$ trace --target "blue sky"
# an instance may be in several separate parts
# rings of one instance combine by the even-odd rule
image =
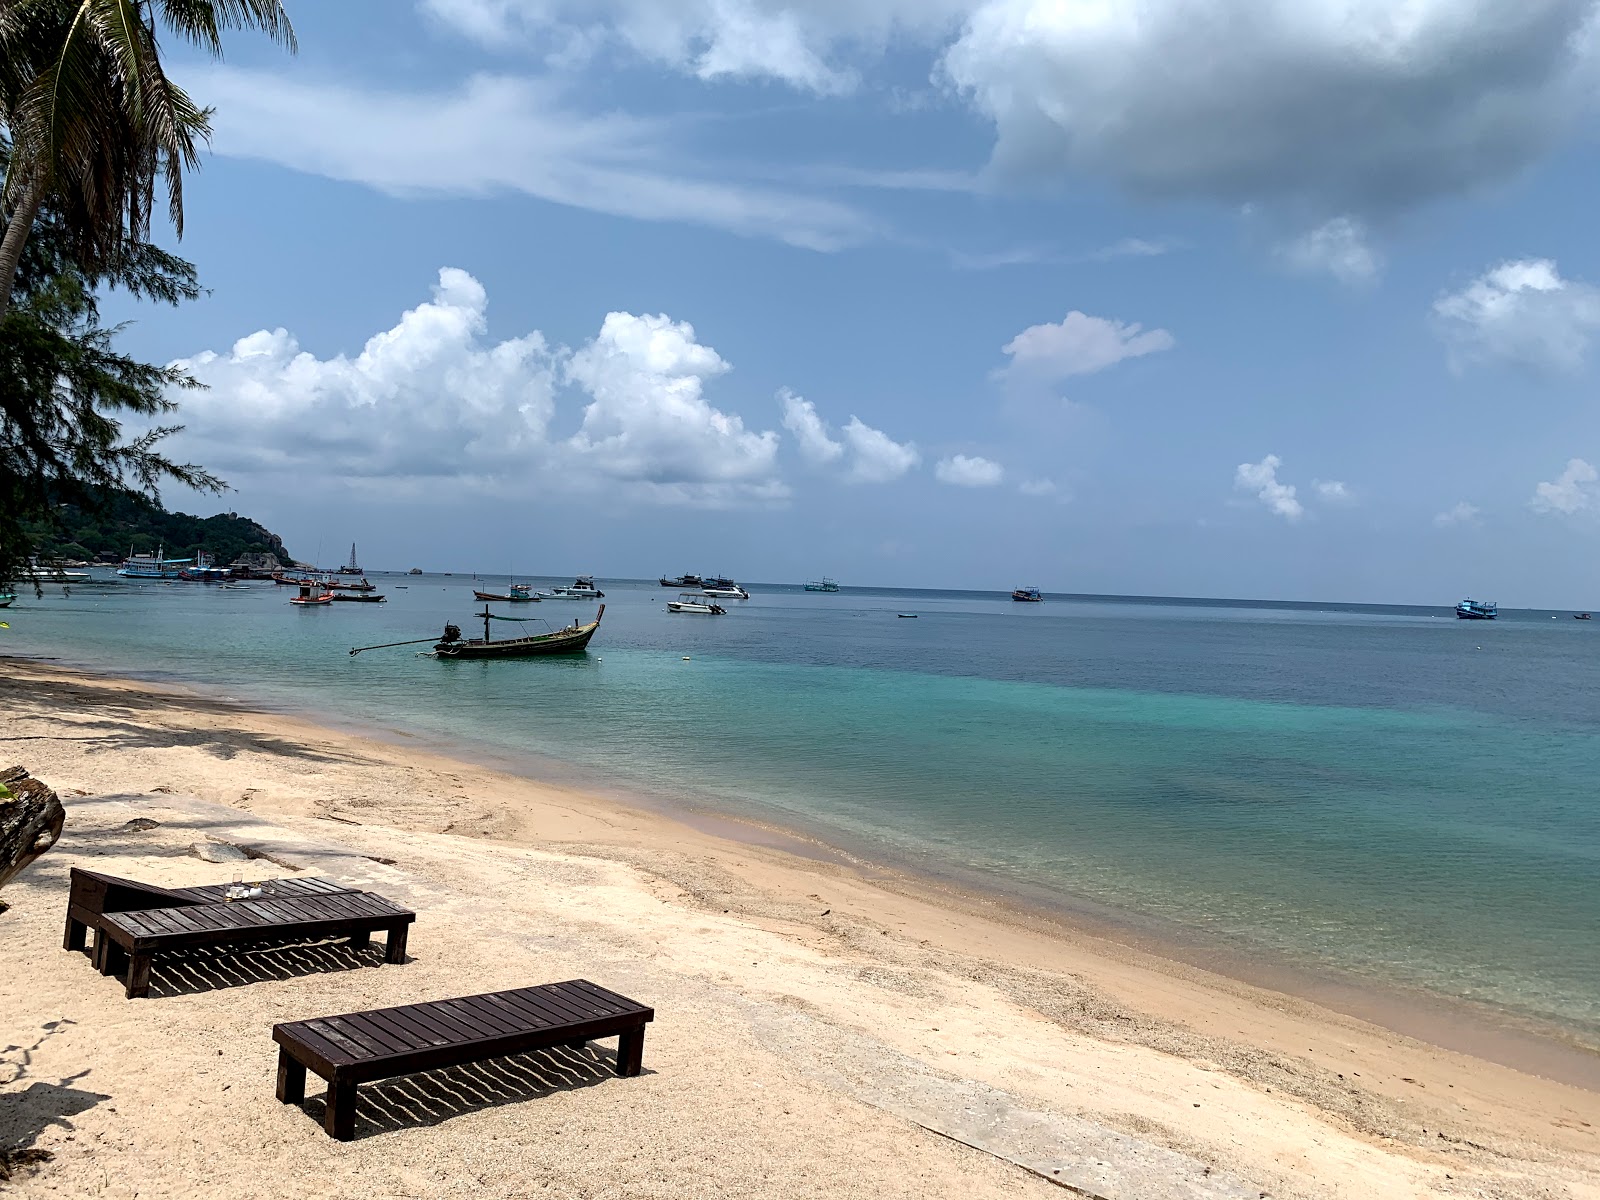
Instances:
[[[1593,237],[1598,0],[822,0],[289,0],[301,54],[237,35],[223,65],[176,57],[195,98],[216,106],[214,151],[188,186],[184,242],[211,293],[180,311],[113,305],[133,351],[187,364],[211,390],[185,399],[179,451],[217,469],[238,491],[221,502],[171,494],[175,507],[248,511],[285,535],[298,554],[333,559],[355,538],[369,566],[619,575],[711,569],[758,581],[833,575],[848,583],[1451,603],[1465,593],[1530,606],[1599,604],[1600,465],[1591,346],[1600,326],[1600,263]]]

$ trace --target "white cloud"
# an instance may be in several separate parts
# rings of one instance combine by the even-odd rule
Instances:
[[[851,460],[848,478],[855,482],[866,483],[890,482],[903,476],[920,462],[920,454],[913,443],[897,443],[882,431],[868,426],[852,415],[850,422],[842,429],[842,435],[850,450]]]
[[[1212,0],[1143,0],[1139,3],[984,0],[943,58],[944,75],[996,126],[995,165],[1003,172],[1035,175],[1071,171],[1105,177],[1136,193],[1237,203],[1257,201],[1321,215],[1382,213],[1507,177],[1536,158],[1589,107],[1595,58],[1594,0]]]
[[[1353,285],[1369,283],[1376,279],[1382,268],[1382,257],[1368,244],[1366,227],[1349,217],[1335,217],[1280,248],[1280,255],[1293,269],[1307,273],[1329,273],[1342,283]]]
[[[1060,323],[1036,325],[1023,330],[1001,349],[1012,358],[1001,373],[1015,379],[1051,381],[1098,372],[1123,360],[1168,350],[1176,341],[1165,329],[1142,330],[1142,326],[1087,315],[1079,311],[1071,311]]]
[[[1292,522],[1298,520],[1304,513],[1303,505],[1296,497],[1296,487],[1279,482],[1276,473],[1282,462],[1277,455],[1268,454],[1258,463],[1242,463],[1236,468],[1235,488],[1254,493],[1269,511]]]
[[[830,437],[826,423],[819,417],[813,404],[787,389],[782,389],[778,395],[783,411],[783,425],[793,433],[802,455],[814,464],[833,463],[845,453],[844,445]]]
[[[1505,261],[1458,291],[1441,296],[1433,307],[1438,329],[1449,345],[1453,364],[1458,367],[1473,363],[1497,360],[1545,371],[1574,372],[1583,367],[1596,332],[1600,330],[1600,288],[1562,278],[1554,262],[1547,259]]]
[[[485,338],[488,297],[480,283],[462,269],[443,268],[432,299],[406,312],[393,327],[373,335],[356,357],[315,358],[287,330],[260,331],[240,339],[225,353],[204,352],[177,362],[209,388],[182,395],[185,450],[228,475],[329,475],[395,484],[443,476],[511,492],[554,486],[569,490],[621,488],[641,500],[716,503],[779,499],[787,493],[776,468],[777,433],[746,431],[740,418],[712,407],[702,395],[706,383],[729,370],[715,350],[697,343],[692,327],[663,316],[608,315],[597,337],[575,353],[549,345],[539,332],[495,343]],[[588,397],[577,433],[565,439],[552,436],[562,383],[575,385]]]
[[[1039,498],[1057,495],[1059,490],[1057,484],[1048,479],[1025,479],[1018,484],[1018,491],[1024,495]]]
[[[1538,512],[1567,515],[1600,507],[1600,489],[1597,485],[1600,474],[1593,465],[1579,458],[1572,458],[1554,482],[1542,482],[1537,485],[1530,505]]]
[[[740,417],[715,409],[703,398],[704,384],[730,369],[714,349],[697,343],[692,325],[662,315],[642,316],[617,311],[607,315],[598,336],[570,357],[564,374],[591,396],[580,429],[566,444],[581,460],[606,475],[642,484],[671,498],[674,488],[685,498],[748,495],[768,500],[786,494],[774,477],[778,435],[774,432],[747,432]]]
[[[554,83],[481,75],[451,92],[388,92],[304,81],[259,71],[212,66],[198,71],[194,90],[217,106],[215,148],[222,155],[261,159],[298,170],[396,193],[478,195],[513,190],[555,203],[626,217],[710,226],[743,235],[773,237],[806,248],[830,250],[865,240],[875,231],[871,222],[852,208],[830,200],[756,184],[710,180],[697,175],[672,126],[663,120],[584,113]]]
[[[935,476],[941,483],[970,488],[995,487],[1004,481],[1004,470],[1001,464],[982,457],[958,455],[938,461],[935,470]]]
[[[1313,480],[1313,487],[1320,499],[1331,504],[1343,504],[1353,502],[1354,498],[1347,485],[1341,481],[1327,481]]]
[[[1477,507],[1465,501],[1461,501],[1450,508],[1435,515],[1433,519],[1434,525],[1443,528],[1447,527],[1477,524],[1480,511]]]

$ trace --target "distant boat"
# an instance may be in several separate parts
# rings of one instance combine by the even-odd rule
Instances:
[[[704,598],[705,593],[683,592],[677,600],[667,602],[667,610],[672,613],[715,615],[725,615],[726,611],[722,606]]]
[[[340,592],[329,593],[333,602],[381,603],[386,602],[386,597],[380,593],[372,592],[358,592],[354,593]]]
[[[213,564],[209,555],[202,551],[197,554],[194,566],[180,569],[175,577],[184,582],[195,582],[213,584],[219,584],[231,577],[232,573],[230,568],[220,567]]]
[[[346,583],[330,580],[327,585],[331,589],[358,592],[371,592],[376,591],[376,587],[363,576],[358,583]]]
[[[1590,613],[1586,612],[1581,612],[1583,613],[1574,614],[1574,619],[1581,620],[1588,620],[1592,619]]]
[[[747,600],[750,596],[749,592],[736,584],[730,584],[726,586],[714,586],[709,583],[700,591],[703,596],[721,599],[725,598],[730,599]]]
[[[474,590],[474,595],[476,599],[484,601],[494,601],[520,603],[525,602],[539,602],[542,598],[532,592],[531,585],[512,583],[509,588],[507,594],[497,594]]]
[[[180,574],[193,560],[189,558],[165,559],[163,545],[155,555],[136,555],[131,551],[114,573],[120,577],[136,579],[176,580]]]
[[[0,608],[8,607],[13,603],[16,598],[15,594],[10,592],[0,592]]]
[[[1014,602],[1042,602],[1043,596],[1040,590],[1034,587],[1020,587],[1013,590],[1011,597]]]
[[[804,591],[816,592],[835,593],[840,591],[840,585],[834,580],[824,576],[820,581],[809,581],[804,584]]]
[[[693,574],[685,574],[675,579],[669,579],[665,576],[659,577],[659,583],[662,587],[682,589],[699,589],[705,587],[705,582],[700,576]]]
[[[352,656],[367,650],[434,642],[433,656],[440,659],[520,658],[582,653],[599,626],[606,607],[601,604],[593,622],[581,626],[576,620],[572,626],[541,634],[495,641],[491,636],[491,621],[523,622],[540,618],[504,618],[491,613],[486,605],[484,612],[474,615],[483,618],[485,634],[482,639],[463,639],[459,627],[447,623],[440,639],[428,638],[351,649]]]
[[[1470,620],[1494,620],[1497,616],[1497,602],[1478,602],[1468,598],[1463,600],[1456,606],[1455,613],[1459,619]]]
[[[323,584],[313,581],[308,580],[300,582],[300,594],[295,597],[291,597],[289,603],[304,607],[330,605],[335,598],[334,593],[325,589]]]
[[[30,562],[22,574],[21,579],[28,582],[46,584],[84,584],[94,582],[94,577],[86,571],[71,569],[50,565],[42,565],[36,562]]]
[[[536,593],[541,599],[598,599],[604,597],[604,593],[596,588],[593,576],[578,576],[572,585],[556,587],[547,592]]]
[[[910,613],[898,613],[897,617],[901,619],[917,619],[920,614]]]
[[[343,567],[339,568],[337,573],[351,575],[363,575],[365,571],[357,564],[356,544],[352,542],[350,557],[349,563]]]

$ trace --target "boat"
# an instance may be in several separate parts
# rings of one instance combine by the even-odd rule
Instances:
[[[913,613],[902,613],[897,613],[897,617],[901,619],[918,619],[919,614]]]
[[[672,613],[681,613],[711,615],[726,615],[726,610],[722,606],[706,599],[707,593],[684,592],[680,594],[679,600],[667,602],[667,610]]]
[[[474,590],[474,595],[476,599],[484,601],[493,601],[519,603],[526,602],[537,602],[541,601],[541,596],[534,594],[530,585],[524,584],[510,584],[507,594],[497,594]]]
[[[601,604],[592,623],[580,624],[575,620],[572,626],[541,634],[495,641],[491,635],[491,621],[526,622],[541,619],[504,617],[491,613],[486,605],[484,611],[474,615],[484,620],[484,638],[463,639],[459,627],[447,623],[441,636],[350,649],[352,656],[367,650],[434,642],[432,656],[442,659],[520,658],[583,653],[600,624],[606,607]]]
[[[578,576],[572,585],[556,587],[548,591],[543,591],[536,593],[541,599],[598,599],[604,597],[604,593],[596,588],[593,576]]]
[[[349,583],[339,582],[330,578],[327,585],[330,589],[359,592],[371,592],[376,591],[376,587],[363,576],[358,583]]]
[[[120,577],[134,579],[176,580],[180,572],[195,560],[188,558],[165,559],[163,545],[155,555],[136,555],[131,551],[114,573]]]
[[[804,591],[834,593],[839,592],[840,586],[834,579],[825,577],[816,581],[809,581],[804,584]]]
[[[0,591],[0,608],[8,607],[13,603],[16,598],[15,593]]]
[[[331,592],[331,601],[338,602],[380,603],[386,602],[386,596],[375,592]]]
[[[419,576],[423,574],[423,571],[419,568],[414,567],[409,569],[408,574],[414,576]]]
[[[1478,602],[1468,598],[1463,600],[1456,606],[1455,613],[1457,618],[1467,620],[1494,620],[1497,616],[1497,602]]]
[[[357,563],[356,544],[352,541],[350,559],[348,564],[338,569],[338,574],[353,575],[364,575],[364,571]]]
[[[1042,602],[1043,598],[1041,591],[1034,587],[1020,587],[1013,590],[1011,597],[1014,602]]]
[[[185,582],[196,582],[212,584],[219,584],[231,577],[231,569],[214,565],[208,554],[201,550],[197,556],[193,566],[180,569],[177,573],[176,579]]]
[[[745,600],[749,599],[749,592],[735,584],[731,586],[712,586],[708,585],[701,590],[701,595],[720,599],[724,598],[731,599]]]
[[[323,584],[315,581],[308,580],[300,582],[300,595],[290,598],[290,603],[299,606],[319,606],[331,604],[335,598],[334,593],[325,589]]]
[[[68,585],[93,583],[95,578],[86,571],[70,569],[54,565],[44,565],[34,561],[29,563],[21,576],[22,580],[30,583]]]
[[[1581,612],[1583,613],[1574,614],[1574,619],[1579,620],[1591,620],[1591,614],[1587,612]]]
[[[659,578],[659,583],[662,587],[682,589],[699,589],[705,587],[705,581],[698,575],[685,573],[676,579],[669,579],[664,576]]]

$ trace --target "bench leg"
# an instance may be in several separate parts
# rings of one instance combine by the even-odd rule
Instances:
[[[69,914],[66,920],[63,948],[69,951],[81,951],[85,949],[88,929],[86,925],[76,920]]]
[[[627,1077],[639,1075],[642,1069],[642,1054],[645,1032],[645,1027],[641,1025],[636,1029],[622,1033],[619,1040],[616,1069],[619,1076]]]
[[[152,960],[152,956],[149,952],[128,954],[128,968],[126,988],[126,998],[140,998],[148,995]]]
[[[363,930],[352,934],[349,943],[350,947],[358,950],[367,948],[370,944],[371,938],[371,930]]]
[[[99,973],[105,974],[104,966],[107,950],[110,940],[103,932],[96,929],[89,949],[92,964]]]
[[[126,954],[122,947],[118,945],[103,931],[97,931],[97,945],[99,949],[99,968],[102,975],[115,976],[121,972],[126,963]]]
[[[588,1043],[588,1039],[575,1039],[564,1043],[565,1048],[573,1050],[580,1050],[586,1047]]]
[[[276,1090],[276,1096],[279,1101],[286,1104],[298,1104],[304,1101],[307,1072],[306,1066],[293,1058],[286,1047],[280,1046]]]
[[[402,924],[388,929],[385,958],[385,962],[393,964],[403,964],[406,960],[406,949],[409,925]]]
[[[341,1080],[331,1080],[328,1085],[326,1100],[325,1129],[330,1136],[343,1141],[352,1140],[354,1133],[356,1094],[357,1086],[353,1081]]]

